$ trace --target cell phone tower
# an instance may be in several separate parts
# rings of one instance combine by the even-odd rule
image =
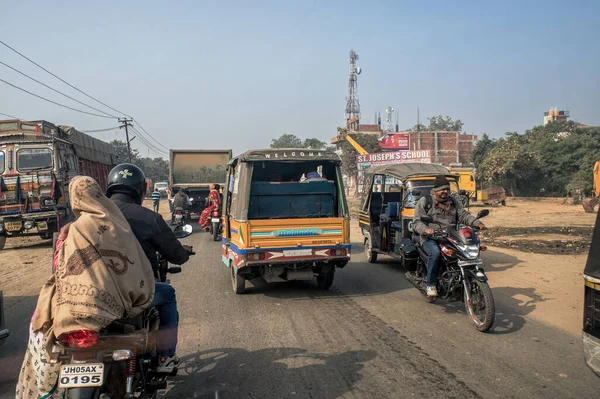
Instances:
[[[360,119],[360,107],[358,98],[357,85],[357,80],[358,76],[361,72],[361,68],[356,65],[356,62],[359,58],[358,54],[353,50],[351,50],[349,58],[350,62],[349,76],[348,83],[348,95],[346,98],[346,122],[354,118]]]
[[[388,133],[392,133],[394,130],[392,118],[392,114],[394,110],[391,106],[388,106],[386,109],[386,123],[387,131]]]

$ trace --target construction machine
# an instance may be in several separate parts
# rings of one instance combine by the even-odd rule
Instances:
[[[592,197],[584,199],[582,202],[583,207],[586,213],[593,213],[596,206],[599,202],[600,198],[600,161],[595,163],[593,171],[593,186]]]

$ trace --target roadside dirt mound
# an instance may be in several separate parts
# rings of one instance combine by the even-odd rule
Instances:
[[[591,227],[566,227],[521,227],[511,228],[497,227],[491,228],[481,234],[481,239],[487,244],[492,246],[516,249],[522,251],[543,254],[586,254],[589,250],[593,228]]]

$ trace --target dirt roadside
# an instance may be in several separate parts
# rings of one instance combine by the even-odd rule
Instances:
[[[491,213],[485,220],[491,232],[498,231],[497,236],[484,239],[490,248],[483,255],[492,288],[497,299],[510,304],[511,309],[518,315],[525,315],[560,328],[574,335],[580,335],[583,295],[582,272],[586,261],[589,236],[578,234],[589,230],[595,221],[595,214],[585,214],[580,206],[562,205],[560,200],[546,200],[538,201],[517,200],[508,202],[507,207],[490,207]],[[0,252],[0,288],[4,293],[7,312],[24,298],[37,295],[41,287],[48,277],[51,269],[51,242],[32,237],[7,241],[6,249]],[[577,251],[570,255],[542,254],[533,252],[541,247],[535,241],[551,244],[561,240],[583,242]],[[517,250],[496,245],[500,238],[508,236],[513,242],[516,238],[508,229],[533,228],[534,239],[524,249],[521,244]],[[162,200],[159,212],[168,220],[169,210],[167,201]],[[352,232],[354,242],[360,241],[361,234],[355,221]],[[474,213],[484,207],[475,206],[470,209]],[[554,230],[569,226],[558,233]],[[151,207],[150,203],[146,201],[145,206]]]

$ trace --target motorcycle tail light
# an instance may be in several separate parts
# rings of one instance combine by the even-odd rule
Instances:
[[[178,215],[182,215],[182,212],[181,211],[177,211],[176,214]]]
[[[214,211],[212,214],[213,217],[219,217],[219,213],[218,211]]]
[[[93,346],[99,343],[98,332],[87,330],[80,330],[61,334],[58,338],[62,345],[66,347],[73,348],[88,348]]]

